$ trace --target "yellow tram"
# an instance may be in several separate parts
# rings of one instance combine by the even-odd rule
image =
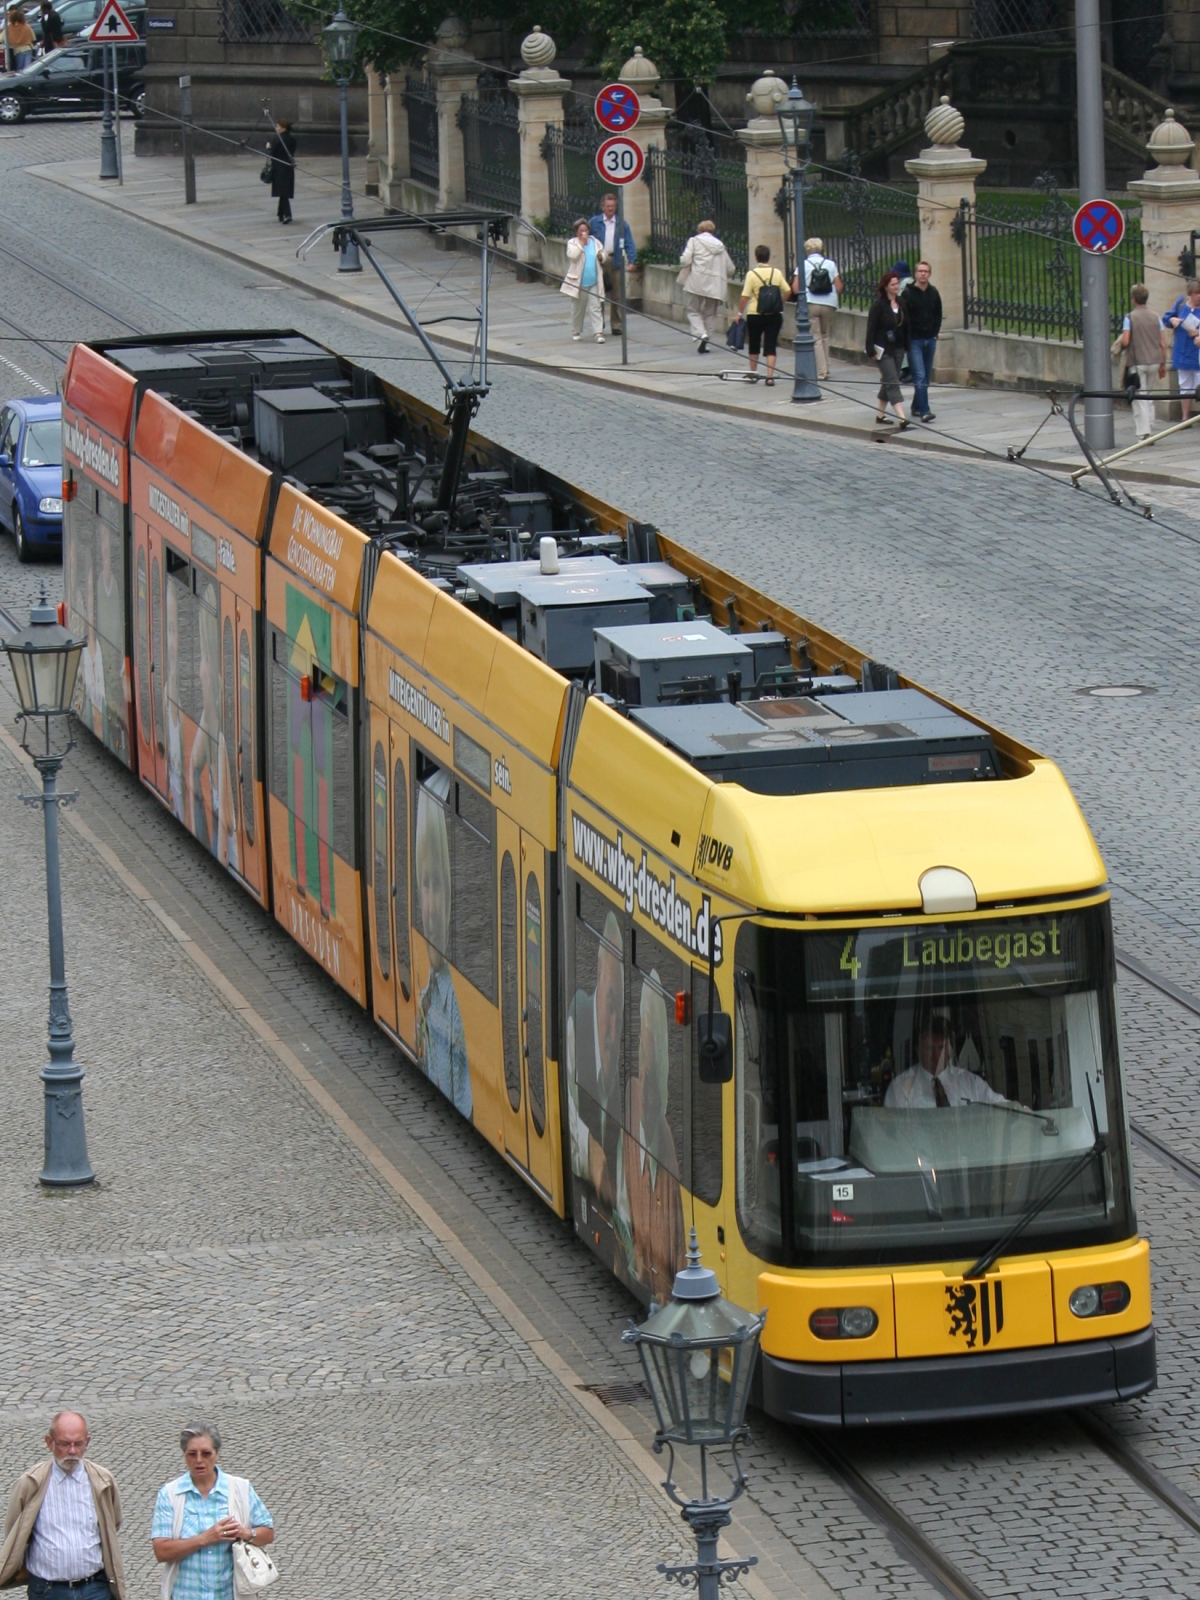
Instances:
[[[1147,1243],[1137,1234],[1118,1048],[1112,939],[1103,861],[1056,766],[646,527],[472,433],[460,437],[431,409],[299,335],[247,332],[75,347],[64,387],[65,592],[69,623],[87,637],[79,716],[395,1041],[620,1278],[645,1300],[666,1297],[692,1225],[729,1298],[769,1312],[762,1342],[760,1403],[778,1417],[830,1427],[1013,1412],[1138,1396],[1156,1382]]]

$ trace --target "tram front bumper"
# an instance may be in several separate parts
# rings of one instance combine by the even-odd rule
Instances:
[[[832,1427],[914,1423],[1045,1411],[1139,1397],[1155,1387],[1157,1380],[1154,1330],[1152,1326],[1133,1334],[1077,1343],[978,1355],[836,1364],[788,1362],[762,1353],[762,1408],[775,1419],[811,1426]]]

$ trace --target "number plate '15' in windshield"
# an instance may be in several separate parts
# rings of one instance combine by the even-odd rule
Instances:
[[[981,1255],[1076,1162],[1080,1168],[1023,1234],[1020,1252],[1126,1238],[1132,1227],[1112,986],[1111,937],[1106,906],[1043,915],[812,933],[744,924],[735,953],[739,1221],[748,1243],[772,1261],[825,1264],[950,1259]],[[1107,1136],[1108,1152],[1083,1162],[1099,1133]]]

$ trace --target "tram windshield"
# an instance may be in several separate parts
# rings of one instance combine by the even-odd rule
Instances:
[[[767,1260],[798,1265],[844,1265],[956,1258],[981,1254],[1056,1186],[1073,1164],[1079,1169],[1012,1245],[1014,1254],[1127,1238],[1134,1230],[1114,1009],[1109,914],[1107,905],[1083,910],[936,925],[887,923],[823,933],[742,924],[735,948],[738,1215],[745,1242]],[[1104,1134],[1104,1152],[1080,1161]]]

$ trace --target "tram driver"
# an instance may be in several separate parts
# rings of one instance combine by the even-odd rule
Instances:
[[[886,1107],[894,1109],[923,1109],[979,1103],[1005,1106],[1015,1104],[992,1089],[981,1075],[955,1063],[948,1021],[943,1015],[935,1014],[926,1018],[920,1027],[917,1063],[895,1078],[889,1086],[884,1101]]]

